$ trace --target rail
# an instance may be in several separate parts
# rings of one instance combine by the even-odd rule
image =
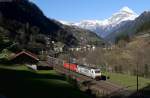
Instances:
[[[64,62],[65,61],[56,58],[50,57],[49,56],[48,62],[52,64],[53,64],[53,69],[60,74],[68,76],[76,80],[78,85],[79,85],[81,90],[85,91],[90,90],[91,92],[91,94],[93,94],[97,96],[108,96],[110,97],[108,98],[112,98],[109,96],[112,96],[119,95],[120,93],[123,94],[122,92],[127,91],[127,90],[122,87],[107,81],[98,81],[94,80],[91,78],[75,72],[69,70],[64,68],[63,66]],[[126,95],[122,95],[124,96]]]

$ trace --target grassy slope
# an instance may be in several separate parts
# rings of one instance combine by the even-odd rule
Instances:
[[[136,82],[137,84],[136,80],[136,76],[132,76],[126,75],[115,73],[104,73],[111,78],[108,80],[110,81],[117,84],[121,85],[129,89],[130,90],[136,90]],[[150,83],[150,79],[146,79],[141,77],[139,77],[139,88],[141,89],[149,85]]]
[[[0,66],[0,95],[4,95],[9,98],[89,98],[88,96],[81,92],[77,89],[65,81],[64,77],[58,75],[53,71],[40,71],[36,72],[30,71],[25,67],[24,66],[16,67],[6,67]]]

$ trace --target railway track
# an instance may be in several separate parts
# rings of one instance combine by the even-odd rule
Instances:
[[[90,89],[91,90],[93,94],[110,95],[113,95],[120,92],[120,91],[124,90],[122,87],[115,84],[111,83],[107,81],[97,81],[90,78],[86,76],[79,74],[75,72],[69,72],[69,70],[62,68],[58,68],[57,66],[56,70],[57,72],[64,75],[71,76],[73,79],[73,77],[79,80],[78,82],[83,83],[80,85],[86,86],[86,89]]]
[[[90,90],[92,94],[95,94],[97,96],[112,96],[116,94],[118,94],[123,91],[126,90],[122,87],[107,81],[98,81],[94,80],[91,78],[77,73],[64,68],[62,64],[63,64],[63,61],[61,60],[55,59],[54,57],[53,61],[56,61],[56,63],[53,62],[54,65],[55,63],[54,69],[54,70],[60,74],[65,75],[77,80],[78,84],[83,87],[84,87],[85,92],[86,90]]]

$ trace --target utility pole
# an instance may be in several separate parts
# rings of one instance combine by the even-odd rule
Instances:
[[[139,89],[138,85],[139,87],[138,83],[139,85],[139,81],[138,77],[139,79],[138,70],[138,62],[137,65],[137,74],[136,72],[137,76],[137,93]]]
[[[71,59],[70,54],[71,54],[69,49],[68,53],[69,51],[69,77],[70,75],[70,57]]]

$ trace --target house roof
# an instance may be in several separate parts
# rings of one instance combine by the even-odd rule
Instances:
[[[37,55],[32,53],[28,51],[24,51],[20,52],[14,55],[11,59],[14,59],[23,54],[25,54],[34,59],[38,61],[39,61],[39,59]]]

